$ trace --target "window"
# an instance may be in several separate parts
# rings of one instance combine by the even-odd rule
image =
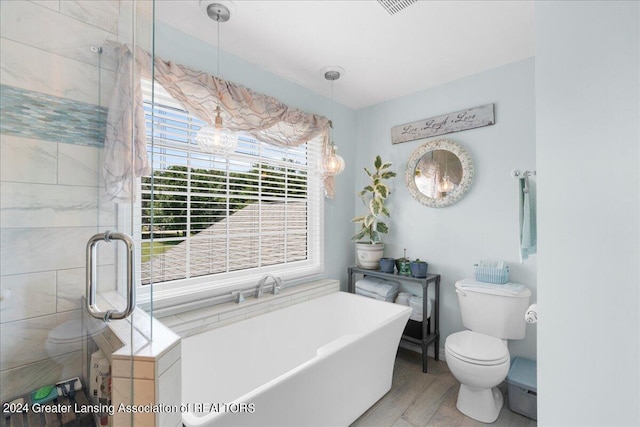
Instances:
[[[142,285],[154,284],[169,288],[192,287],[197,290],[234,286],[255,282],[255,277],[271,272],[288,280],[322,272],[323,201],[322,182],[318,168],[321,151],[321,141],[312,141],[299,147],[281,148],[266,144],[246,136],[240,136],[237,150],[225,158],[201,152],[194,138],[204,122],[192,116],[158,84],[154,88],[154,106],[151,101],[151,81],[142,81],[147,131],[147,150],[153,170],[152,176],[141,178],[140,193],[141,206],[140,236],[142,252],[140,279]]]

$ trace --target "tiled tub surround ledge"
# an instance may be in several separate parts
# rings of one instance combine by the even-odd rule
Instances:
[[[182,337],[186,337],[243,320],[278,309],[339,291],[340,287],[340,281],[331,279],[323,279],[284,288],[276,295],[266,292],[261,298],[249,297],[243,303],[228,302],[220,304],[163,316],[162,313],[154,312],[160,321]]]
[[[141,309],[137,307],[130,317],[123,320],[109,322],[101,333],[92,338],[111,361],[112,377],[112,403],[117,408],[121,403],[138,405],[161,404],[180,407],[181,401],[181,338],[160,322]],[[115,412],[112,425],[120,426],[142,425],[147,426],[181,426],[181,416],[180,412],[136,413],[131,420],[131,414]],[[125,303],[123,297],[114,291],[99,294],[96,301],[101,310],[120,309]],[[90,317],[85,311],[85,321],[102,323]],[[131,383],[133,377],[133,402],[131,398]]]

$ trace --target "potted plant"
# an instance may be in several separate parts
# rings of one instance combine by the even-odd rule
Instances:
[[[391,217],[385,203],[390,194],[389,188],[383,181],[396,177],[396,173],[389,170],[391,163],[383,163],[379,155],[375,157],[374,165],[375,169],[373,173],[365,167],[364,170],[372,181],[359,192],[359,196],[368,210],[367,215],[354,217],[351,222],[360,224],[361,228],[351,239],[356,242],[356,260],[358,267],[369,269],[377,269],[384,250],[384,245],[381,241],[381,235],[388,233],[388,226],[382,221],[381,217]]]

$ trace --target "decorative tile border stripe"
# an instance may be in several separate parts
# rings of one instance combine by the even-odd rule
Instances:
[[[6,85],[0,85],[0,133],[35,139],[39,139],[73,144],[103,147],[106,127],[107,108],[10,86]]]

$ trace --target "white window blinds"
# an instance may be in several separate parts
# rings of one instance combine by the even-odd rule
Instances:
[[[322,183],[318,168],[321,152],[321,141],[313,141],[298,147],[276,147],[240,135],[237,151],[224,158],[201,152],[195,141],[196,133],[205,123],[192,116],[159,85],[155,85],[152,104],[152,87],[150,81],[142,80],[146,120],[148,153],[153,174],[141,180],[141,245],[142,249],[141,284],[166,282],[185,283],[198,279],[202,280],[223,279],[232,273],[271,271],[281,274],[288,271],[301,275],[322,265]]]

